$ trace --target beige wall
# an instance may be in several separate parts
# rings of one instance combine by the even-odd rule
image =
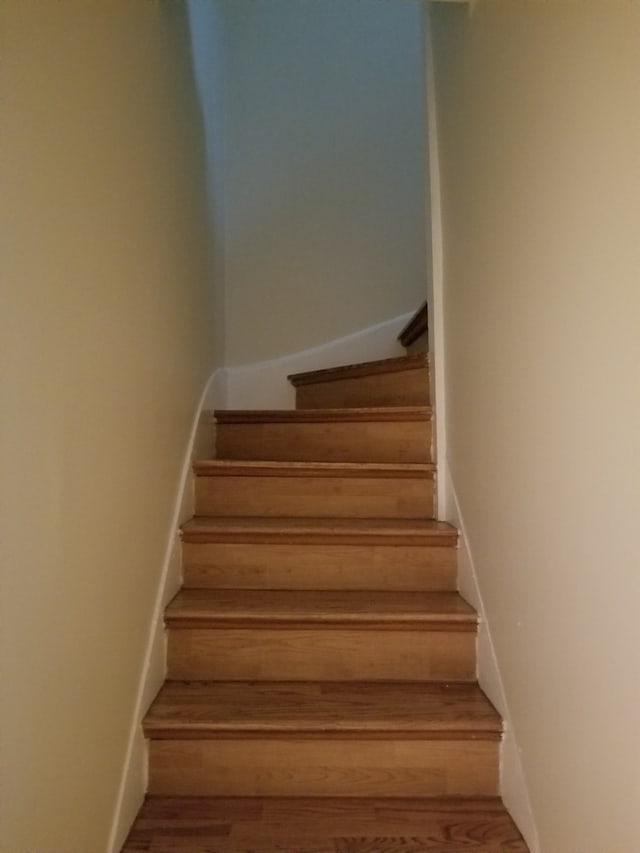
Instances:
[[[421,3],[329,0],[324,2],[224,0],[220,3],[225,40],[225,239],[226,363],[231,366],[272,359],[334,340],[416,309],[425,297],[424,93]]]
[[[107,846],[160,575],[183,462],[200,395],[213,365],[211,331],[214,322],[208,282],[202,136],[191,71],[187,27],[182,3],[87,0],[5,0],[0,6],[2,37],[2,217],[0,511],[2,527],[0,761],[0,850],[13,853],[101,853]]]
[[[640,239],[640,50],[640,5],[626,2],[528,2],[521,0],[480,0],[473,8],[439,7],[434,14],[445,250],[445,332],[449,462],[487,612],[544,853],[629,853],[640,849],[640,670],[637,659],[640,646],[640,547],[637,534],[640,473]]]

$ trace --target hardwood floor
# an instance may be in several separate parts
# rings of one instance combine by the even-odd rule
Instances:
[[[370,799],[327,798],[206,798],[148,797],[122,853],[265,853],[527,853],[527,846],[498,798]]]

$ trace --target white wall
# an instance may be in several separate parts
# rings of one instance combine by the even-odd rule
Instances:
[[[198,401],[214,363],[204,168],[203,132],[194,86],[185,8],[180,2],[131,2],[127,0],[5,0],[0,6],[2,44],[2,217],[0,507],[2,555],[0,605],[0,849],[9,853],[99,853],[107,848],[163,564],[170,539],[177,490]],[[126,790],[125,811],[137,807],[145,780],[139,775]]]
[[[225,64],[226,44],[224,19],[221,13],[220,0],[186,0],[190,30],[196,87],[204,125],[206,148],[207,200],[210,228],[209,242],[213,253],[213,283],[216,308],[214,337],[216,360],[220,365],[224,361],[226,336],[224,307],[225,255],[225,118],[226,107]]]
[[[226,44],[225,205],[226,364],[232,366],[271,359],[325,343],[417,309],[425,294],[424,91],[421,3],[386,0],[324,0],[320,3],[307,0],[224,0],[220,3]]]
[[[640,849],[640,672],[639,665],[640,544],[636,533],[640,470],[640,283],[640,111],[638,107],[640,5],[614,0],[533,3],[526,0],[479,0],[471,10],[449,6],[433,10],[443,200],[448,459],[486,609],[544,853],[629,853]]]

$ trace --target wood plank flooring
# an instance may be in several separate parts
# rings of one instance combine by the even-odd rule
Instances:
[[[259,798],[155,797],[148,797],[122,853],[286,853],[527,853],[527,846],[498,798],[347,799],[343,798]]]

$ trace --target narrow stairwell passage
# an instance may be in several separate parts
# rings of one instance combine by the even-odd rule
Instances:
[[[499,799],[499,752],[503,723],[475,681],[476,614],[456,591],[456,530],[434,519],[436,473],[431,458],[432,437],[427,358],[421,354],[293,376],[297,410],[218,412],[216,458],[195,464],[197,516],[183,528],[184,587],[165,611],[168,634],[168,678],[145,718],[144,729],[149,742],[149,793],[122,853],[493,853],[527,853],[526,845]]]

